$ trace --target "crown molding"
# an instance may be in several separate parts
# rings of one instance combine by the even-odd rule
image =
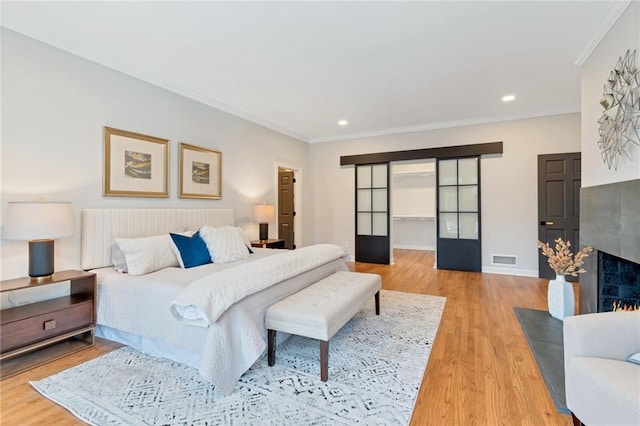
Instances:
[[[581,67],[586,61],[597,46],[606,35],[626,9],[632,2],[632,0],[625,0],[621,1],[613,1],[610,10],[593,36],[587,44],[581,53],[576,59],[574,63],[576,66]]]
[[[415,132],[436,130],[441,129],[467,126],[502,122],[564,114],[580,112],[580,106],[571,106],[544,111],[530,114],[518,114],[506,116],[486,117],[437,123],[425,124],[421,125],[384,129],[375,131],[355,133],[351,134],[310,139],[308,143],[319,143],[348,140],[383,136]]]
[[[62,39],[15,19],[5,13],[0,13],[0,26],[34,39],[113,70],[185,97],[261,126],[306,143],[319,143],[349,140],[424,131],[509,121],[570,113],[580,112],[580,106],[563,107],[531,114],[520,114],[505,116],[486,117],[384,129],[372,131],[316,138],[310,138],[262,118],[186,88],[149,73],[144,72],[129,64],[123,63],[100,55],[91,49],[78,46],[68,40]],[[631,2],[631,0],[627,0],[615,3],[607,17],[608,25],[589,52],[589,54]],[[604,23],[601,28],[605,27]]]

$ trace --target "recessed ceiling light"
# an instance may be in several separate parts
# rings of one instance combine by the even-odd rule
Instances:
[[[505,95],[507,96],[503,96],[502,99],[503,102],[510,102],[514,100],[515,99],[515,95]]]
[[[338,121],[338,125],[343,126],[344,126],[348,125],[348,121],[343,119]]]

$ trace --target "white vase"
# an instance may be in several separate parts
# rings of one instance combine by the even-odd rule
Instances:
[[[550,314],[554,317],[561,320],[568,316],[573,316],[575,307],[574,294],[572,283],[566,282],[564,275],[557,275],[555,280],[550,280],[548,288],[548,309]]]

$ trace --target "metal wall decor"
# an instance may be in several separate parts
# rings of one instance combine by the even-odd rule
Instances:
[[[617,171],[619,158],[623,154],[631,161],[630,143],[640,146],[640,72],[636,66],[636,51],[627,50],[624,56],[619,58],[618,62],[610,74],[604,87],[603,97],[599,103],[606,109],[598,121],[600,138],[598,144],[604,162],[610,170],[612,166]]]

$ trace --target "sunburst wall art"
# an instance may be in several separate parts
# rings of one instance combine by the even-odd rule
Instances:
[[[617,171],[619,158],[624,154],[631,161],[631,143],[640,147],[640,73],[636,67],[636,51],[627,50],[624,57],[620,57],[605,84],[603,97],[600,103],[605,109],[603,114],[599,120],[599,135],[598,146],[601,151],[602,159],[609,169],[613,168]]]

